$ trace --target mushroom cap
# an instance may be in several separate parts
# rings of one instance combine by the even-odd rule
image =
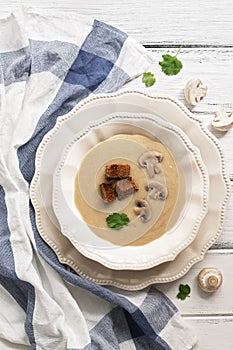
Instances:
[[[216,268],[203,268],[200,272],[198,276],[198,279],[199,285],[201,288],[203,290],[207,292],[213,292],[217,290],[221,285],[223,280],[221,272]]]

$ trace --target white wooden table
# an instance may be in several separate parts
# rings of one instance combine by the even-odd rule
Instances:
[[[59,0],[52,2],[45,0],[1,0],[0,14],[1,18],[23,5],[34,7],[50,8],[60,8],[65,11],[70,10],[102,20],[125,31],[143,44],[154,57],[156,62],[160,60],[162,54],[167,53],[174,54],[181,44],[183,47],[179,57],[183,63],[183,69],[177,76],[169,77],[161,73],[160,66],[156,63],[152,70],[157,79],[157,83],[146,91],[151,93],[169,95],[184,102],[183,88],[189,79],[194,77],[201,78],[209,87],[207,96],[192,112],[197,115],[209,126],[215,111],[223,107],[228,111],[233,111],[233,0],[199,0],[195,1],[179,0],[143,0],[120,0],[116,1],[104,0]],[[159,286],[174,302],[195,331],[199,339],[198,350],[233,350],[233,195],[228,206],[224,231],[217,243],[209,250],[203,261],[195,265],[186,276],[176,282]],[[197,276],[202,267],[214,266],[219,268],[223,274],[224,282],[220,290],[211,295],[202,292],[197,286]],[[214,132],[224,149],[229,175],[233,185],[233,127],[227,134]],[[184,301],[176,299],[177,290],[180,283],[187,283],[192,287],[191,297]],[[142,89],[141,77],[132,82],[128,86]]]

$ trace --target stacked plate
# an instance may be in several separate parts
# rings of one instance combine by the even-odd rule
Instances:
[[[40,235],[55,252],[61,262],[70,266],[80,275],[99,284],[114,285],[124,289],[133,290],[140,289],[150,284],[173,281],[183,276],[193,264],[203,259],[206,251],[217,239],[222,231],[225,209],[230,192],[230,185],[225,170],[223,154],[217,141],[201,122],[197,119],[181,104],[173,99],[147,95],[142,91],[123,91],[113,94],[92,96],[80,103],[68,114],[59,118],[56,125],[43,139],[38,149],[36,159],[36,170],[30,189],[31,198],[36,214],[36,222]],[[164,200],[153,200],[153,193],[139,189],[122,200],[104,203],[98,190],[106,164],[118,163],[116,161],[131,164],[132,175],[137,183],[138,175],[148,183],[159,183],[168,190],[168,197]],[[158,165],[160,172],[151,180],[147,170],[138,164],[139,156],[150,151],[162,154],[163,161]],[[130,218],[130,223],[117,231],[106,226],[106,217],[115,212],[126,212]],[[134,215],[132,207],[139,200],[144,200],[152,210],[151,219],[145,223],[140,215]]]

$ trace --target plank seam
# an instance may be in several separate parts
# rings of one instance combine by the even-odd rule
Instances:
[[[212,314],[200,314],[196,313],[192,314],[182,314],[183,319],[184,318],[197,319],[208,319],[212,320],[225,319],[229,319],[233,321],[233,314],[231,311],[230,313],[226,313]]]
[[[231,44],[179,44],[161,43],[150,43],[152,44],[140,43],[147,49],[151,49],[170,48],[176,48],[178,49],[181,45],[182,47],[182,49],[191,49],[195,48],[199,49],[209,49],[207,48],[214,49],[233,49],[233,45]]]

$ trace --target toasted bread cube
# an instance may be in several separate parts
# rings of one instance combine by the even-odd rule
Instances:
[[[138,184],[131,178],[133,177],[129,177],[129,179],[131,183],[134,188],[134,190],[136,193],[139,189],[139,187]]]
[[[121,179],[128,178],[130,174],[130,165],[126,164],[113,164],[109,165],[106,165],[105,168],[105,176],[109,179]]]
[[[101,195],[104,201],[107,202],[111,202],[115,200],[116,199],[115,184],[113,181],[109,183],[101,183],[100,185],[100,189]]]

